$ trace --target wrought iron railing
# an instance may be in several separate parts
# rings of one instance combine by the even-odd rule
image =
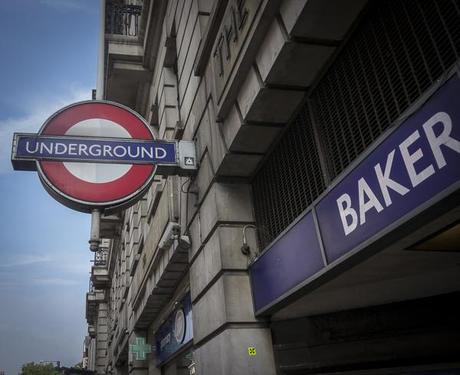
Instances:
[[[142,3],[138,1],[134,4],[126,4],[125,1],[117,1],[113,0],[107,2],[106,9],[106,33],[130,36],[139,36],[139,22],[142,11]]]
[[[108,253],[108,249],[104,248],[102,248],[95,252],[94,259],[94,265],[97,266],[105,266],[107,265]]]

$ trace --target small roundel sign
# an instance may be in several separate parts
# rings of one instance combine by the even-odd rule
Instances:
[[[85,211],[127,206],[145,192],[152,180],[157,166],[153,164],[108,163],[104,158],[109,159],[131,151],[124,149],[120,146],[114,148],[111,144],[111,140],[120,140],[153,141],[155,137],[143,118],[128,108],[116,103],[95,100],[75,103],[60,110],[51,116],[41,128],[38,135],[42,137],[50,136],[56,139],[63,138],[67,142],[48,144],[54,154],[58,154],[61,146],[62,151],[71,156],[75,154],[85,156],[97,155],[100,160],[96,162],[92,161],[84,162],[70,159],[66,161],[52,160],[37,160],[37,171],[46,189],[60,202],[74,209]],[[100,142],[96,145],[84,143],[85,138],[98,137],[108,140]],[[71,143],[67,141],[73,137],[80,142]],[[46,143],[41,148],[42,152],[47,152]]]
[[[176,311],[174,322],[174,336],[178,344],[182,343],[185,337],[186,325],[185,315],[184,311],[181,307],[180,309]]]

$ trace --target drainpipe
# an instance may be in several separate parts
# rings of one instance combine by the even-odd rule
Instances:
[[[97,67],[96,98],[98,100],[104,99],[104,67],[105,63],[104,59],[105,51],[105,16],[106,0],[100,0],[100,23],[98,53]],[[91,251],[95,252],[99,249],[100,241],[100,222],[101,212],[96,209],[91,211],[91,229],[89,242]]]
[[[104,59],[105,51],[105,18],[106,0],[100,0],[100,20],[99,41],[98,52],[97,71],[96,94],[96,99],[100,100],[104,99],[104,67],[105,63]]]

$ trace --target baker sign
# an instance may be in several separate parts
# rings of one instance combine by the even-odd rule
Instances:
[[[141,116],[128,108],[113,102],[95,100],[74,103],[56,112],[46,121],[37,134],[14,133],[11,161],[15,170],[36,170],[46,190],[57,200],[72,209],[99,214],[103,211],[113,211],[128,207],[136,202],[148,189],[156,173],[166,175],[174,174],[183,175],[192,173],[197,169],[196,162],[195,147],[193,142],[156,140],[152,130]]]
[[[425,222],[426,217],[441,216],[455,208],[459,199],[460,187],[460,71],[456,65],[449,74],[441,78],[391,126],[335,179],[324,193],[249,266],[255,314],[269,314],[305,287],[307,291],[318,279],[337,266],[344,267],[354,266],[355,260],[373,253],[406,235],[411,228]]]
[[[366,221],[366,213],[370,210],[374,210],[379,213],[393,204],[390,194],[390,190],[403,196],[418,185],[435,174],[435,166],[431,164],[425,166],[420,170],[416,170],[416,163],[422,164],[423,153],[421,149],[415,147],[415,143],[421,136],[426,137],[435,160],[437,169],[443,169],[446,165],[446,160],[443,152],[443,148],[452,150],[460,153],[460,141],[451,136],[452,128],[452,121],[448,113],[438,112],[423,124],[423,135],[417,130],[399,144],[398,148],[393,149],[387,156],[385,162],[375,164],[374,169],[379,187],[379,192],[384,199],[380,201],[363,176],[357,181],[358,201],[356,210],[353,206],[350,195],[345,192],[336,200],[343,228],[344,234],[348,235],[356,229],[358,225],[364,225]],[[401,157],[410,180],[410,185],[404,185],[392,178],[391,173],[395,155],[397,150]],[[439,128],[436,135],[434,129],[435,125]],[[410,148],[415,148],[411,152]]]
[[[439,90],[434,93],[418,111],[410,116],[363,160],[319,202],[316,208],[326,251],[330,260],[334,260],[410,212],[431,200],[459,181],[460,173],[459,163],[460,159],[460,109],[458,103],[458,94],[460,90],[460,80],[456,74],[446,82]]]

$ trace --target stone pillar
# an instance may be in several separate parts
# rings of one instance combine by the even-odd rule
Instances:
[[[108,335],[107,328],[107,321],[108,307],[107,303],[99,303],[98,308],[97,325],[96,348],[96,364],[95,369],[97,374],[105,374],[107,362]]]
[[[190,280],[193,309],[193,321],[196,368],[197,374],[243,375],[250,374],[276,375],[270,329],[265,322],[255,318],[247,269],[248,257],[241,253],[243,229],[246,225],[254,222],[253,212],[249,185],[241,184],[225,184],[214,182],[204,198],[198,213],[191,224],[191,232],[193,245],[190,256]],[[256,239],[254,229],[246,227],[246,236],[252,251],[256,249]]]
[[[88,370],[93,371],[95,371],[96,365],[96,339],[91,337],[88,352]]]
[[[162,375],[161,373],[161,369],[156,367],[156,362],[155,353],[153,353],[150,355],[150,359],[148,362],[148,375]]]
[[[155,339],[154,332],[150,329],[148,333],[147,331],[147,340],[148,344],[152,346],[152,351],[149,355],[148,358],[148,375],[162,375],[161,373],[161,369],[156,367],[156,362],[155,343]]]
[[[121,366],[115,366],[114,370],[113,370],[114,375],[127,375],[128,373],[128,366],[125,364]]]

